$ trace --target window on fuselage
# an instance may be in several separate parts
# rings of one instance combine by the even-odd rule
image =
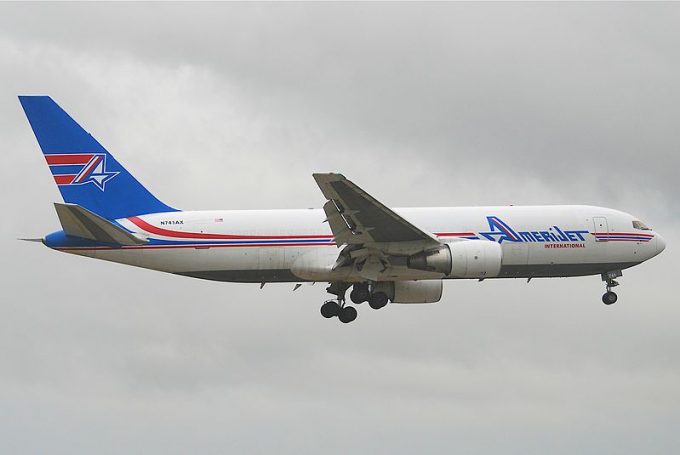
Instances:
[[[632,224],[634,229],[643,230],[652,230],[642,222],[637,220],[636,220],[632,222]]]

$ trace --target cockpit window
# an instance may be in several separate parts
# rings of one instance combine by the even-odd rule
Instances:
[[[652,230],[642,222],[637,220],[636,220],[632,222],[632,224],[634,229],[643,230]]]

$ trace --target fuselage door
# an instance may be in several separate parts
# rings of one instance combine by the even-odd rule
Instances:
[[[606,217],[593,217],[594,233],[609,233],[609,231],[608,222]]]

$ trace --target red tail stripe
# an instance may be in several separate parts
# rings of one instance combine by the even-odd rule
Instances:
[[[64,185],[71,184],[76,176],[74,175],[55,175],[54,178],[57,185]]]
[[[69,154],[67,155],[45,155],[45,158],[49,166],[50,165],[83,165],[89,162],[93,155],[91,154]]]

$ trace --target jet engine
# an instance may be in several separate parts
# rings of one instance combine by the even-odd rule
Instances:
[[[407,259],[407,266],[410,268],[427,271],[442,273],[446,275],[450,275],[452,268],[452,256],[450,248],[448,245],[441,245],[441,246],[414,254]]]
[[[407,266],[410,268],[438,273],[454,278],[484,278],[498,276],[502,262],[502,250],[499,243],[485,240],[464,240],[454,242],[414,254],[407,259]]]
[[[379,282],[374,284],[371,289],[372,292],[384,292],[392,303],[433,303],[437,302],[441,299],[443,287],[442,280],[427,280],[423,281],[413,281]]]

